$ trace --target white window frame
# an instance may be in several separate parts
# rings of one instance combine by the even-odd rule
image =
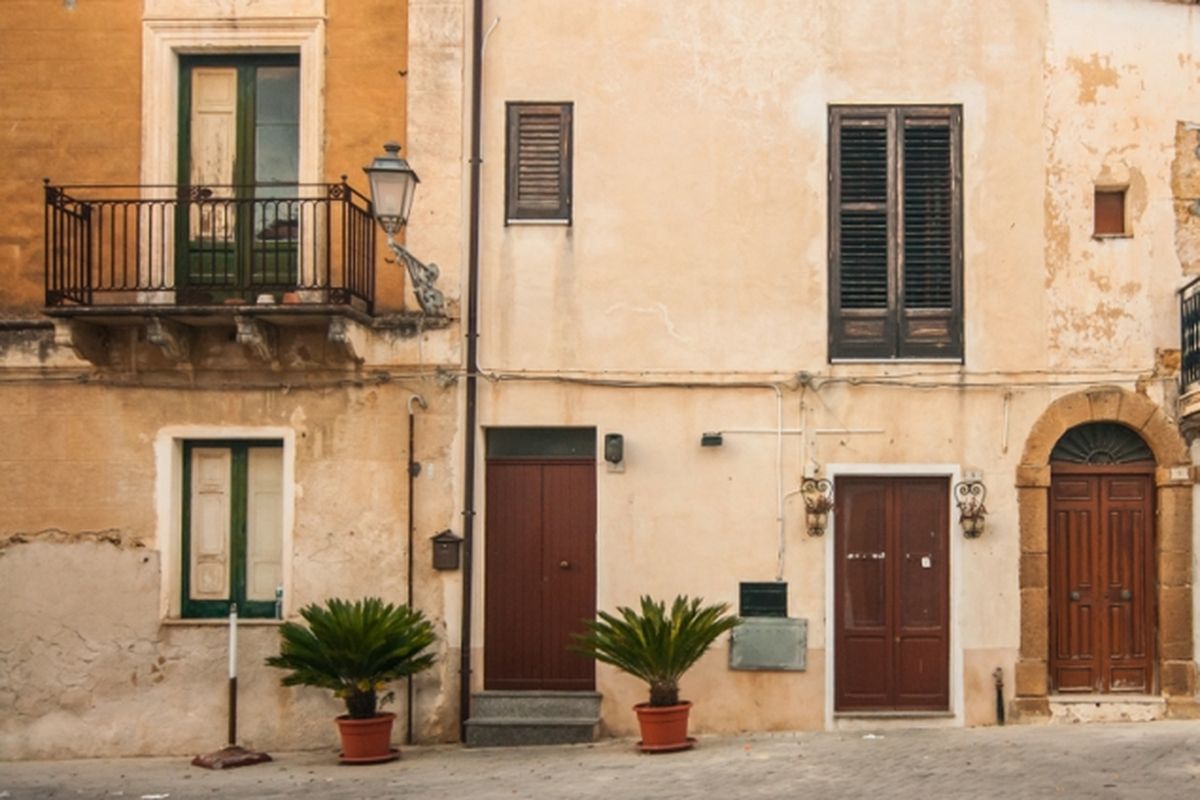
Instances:
[[[183,454],[185,442],[199,440],[274,440],[282,442],[282,553],[283,617],[287,617],[296,606],[291,600],[293,583],[291,555],[293,551],[296,495],[295,468],[296,441],[294,429],[276,427],[171,426],[160,429],[154,441],[155,467],[156,547],[160,555],[163,579],[160,584],[160,617],[166,620],[182,620],[182,521],[183,499]],[[186,623],[205,624],[222,624],[222,620],[187,618]]]

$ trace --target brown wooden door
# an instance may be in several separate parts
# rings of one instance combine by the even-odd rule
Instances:
[[[487,689],[532,690],[590,690],[594,688],[594,661],[569,651],[573,634],[583,631],[581,620],[595,617],[595,460],[535,459],[488,459],[486,484],[485,667],[484,684]]]
[[[1053,688],[1060,692],[1150,692],[1153,688],[1153,483],[1150,474],[1117,474],[1094,467],[1065,471],[1056,469],[1052,483],[1050,541],[1051,646],[1050,666]]]
[[[835,600],[835,706],[837,710],[946,710],[949,706],[949,659],[948,480],[940,478],[839,478],[836,485]]]

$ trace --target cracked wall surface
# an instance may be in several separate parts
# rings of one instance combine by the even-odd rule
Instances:
[[[0,585],[5,587],[5,614],[0,615],[0,759],[203,752],[224,740],[226,631],[223,619],[210,623],[173,621],[162,605],[178,591],[176,572],[162,554],[178,551],[157,512],[156,432],[168,427],[186,439],[188,427],[276,426],[292,430],[296,443],[295,525],[292,552],[284,557],[292,576],[288,610],[332,596],[354,597],[372,594],[403,603],[409,559],[406,553],[407,400],[418,389],[431,406],[417,419],[416,456],[426,466],[416,485],[416,603],[439,629],[439,664],[417,680],[417,739],[433,741],[457,736],[453,697],[455,657],[446,623],[445,599],[458,574],[433,572],[428,538],[453,514],[448,457],[454,426],[453,391],[417,384],[321,391],[220,393],[97,387],[0,386],[0,406],[10,411],[0,422]],[[279,687],[280,673],[261,662],[277,649],[277,632],[270,622],[244,622],[240,639],[241,730],[247,743],[266,750],[332,745],[336,738],[331,720],[339,707],[324,691]]]

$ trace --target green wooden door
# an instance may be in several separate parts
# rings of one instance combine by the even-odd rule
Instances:
[[[181,189],[176,221],[177,279],[182,302],[221,302],[233,297],[253,301],[255,293],[288,291],[296,283],[301,217],[297,191],[299,154],[299,63],[293,55],[231,57],[188,57],[181,60],[179,173]]]

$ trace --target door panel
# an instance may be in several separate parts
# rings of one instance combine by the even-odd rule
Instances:
[[[537,689],[590,690],[594,687],[594,661],[569,651],[572,634],[582,632],[582,620],[595,617],[595,462],[578,460],[488,459],[486,481],[485,688],[527,690]]]
[[[948,481],[937,478],[845,478],[837,481],[835,516],[837,529],[835,582],[836,656],[836,705],[838,709],[946,709],[949,701]]]
[[[1054,690],[1065,692],[1149,692],[1153,685],[1152,487],[1149,475],[1097,474],[1054,476],[1051,494],[1050,566],[1051,570],[1051,679]]]

